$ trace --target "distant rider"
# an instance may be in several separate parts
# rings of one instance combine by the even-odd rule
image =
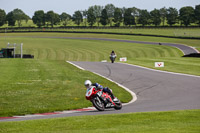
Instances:
[[[115,59],[117,55],[116,54],[114,51],[113,49],[110,55],[111,56],[115,56]]]
[[[89,89],[93,86],[94,86],[98,89],[103,90],[103,92],[108,93],[111,97],[113,101],[117,101],[118,99],[114,96],[112,92],[108,87],[104,87],[97,83],[96,83],[91,84],[93,83],[89,80],[86,80],[85,83],[84,82],[86,88]]]
[[[115,50],[113,50],[110,55],[110,59],[112,63],[114,63],[116,56],[117,56],[115,52],[113,51]]]

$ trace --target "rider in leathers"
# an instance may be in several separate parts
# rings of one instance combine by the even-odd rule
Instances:
[[[91,87],[91,86],[95,86],[98,90],[99,89],[103,90],[103,92],[108,93],[111,97],[113,101],[117,101],[117,99],[113,94],[111,90],[107,87],[103,87],[103,86],[97,83],[93,83],[89,80],[86,80],[85,83],[85,85],[87,89]]]

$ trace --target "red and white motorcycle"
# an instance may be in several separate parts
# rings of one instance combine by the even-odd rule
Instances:
[[[113,101],[109,94],[106,93],[101,90],[97,90],[95,86],[90,87],[92,88],[87,89],[86,94],[86,99],[91,101],[93,104],[93,105],[96,109],[100,111],[104,111],[105,108],[115,108],[116,110],[120,110],[122,107],[122,102],[121,104],[120,100]]]

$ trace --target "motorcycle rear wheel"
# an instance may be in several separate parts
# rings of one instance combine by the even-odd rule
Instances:
[[[90,101],[92,102],[94,107],[98,110],[100,111],[104,111],[105,107],[104,109],[104,103],[100,100],[98,96],[94,98]]]

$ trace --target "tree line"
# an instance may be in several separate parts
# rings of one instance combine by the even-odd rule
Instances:
[[[112,4],[108,4],[105,6],[101,6],[95,5],[90,7],[86,10],[81,11],[79,10],[74,12],[72,16],[64,12],[60,15],[52,11],[45,12],[42,10],[35,11],[33,17],[31,18],[27,15],[20,9],[15,9],[7,14],[6,14],[4,10],[0,9],[0,26],[5,25],[3,24],[8,24],[8,26],[15,26],[17,21],[18,28],[22,26],[22,22],[24,19],[27,23],[29,19],[32,19],[33,23],[40,27],[44,27],[49,26],[54,27],[52,26],[60,24],[66,27],[72,20],[76,25],[80,26],[80,24],[88,25],[92,27],[94,24],[106,26],[114,26],[119,27],[122,23],[124,27],[125,26],[140,25],[144,26],[149,25],[160,26],[160,25],[164,26],[167,21],[168,25],[172,26],[176,24],[185,25],[183,26],[188,26],[192,23],[197,23],[200,27],[200,5],[196,5],[195,8],[190,6],[182,7],[179,11],[175,8],[171,7],[167,8],[164,7],[160,9],[155,9],[149,12],[149,11],[136,8],[137,7],[129,8],[124,8],[126,7],[120,8],[116,7]]]

